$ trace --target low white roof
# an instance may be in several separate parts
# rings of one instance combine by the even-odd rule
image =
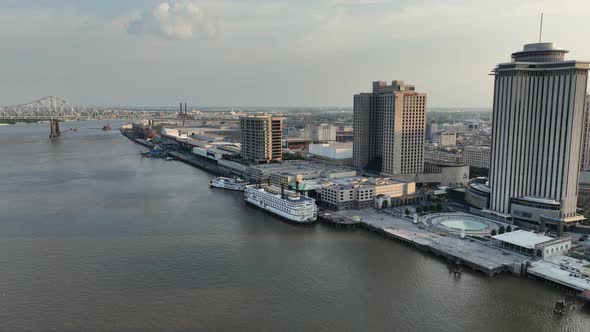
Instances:
[[[544,235],[531,232],[523,230],[518,230],[506,233],[492,236],[494,239],[509,243],[525,248],[530,249],[534,249],[535,245],[553,240],[553,238]]]

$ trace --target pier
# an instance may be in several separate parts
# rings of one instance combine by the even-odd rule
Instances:
[[[462,265],[490,276],[505,272],[513,273],[517,275],[523,275],[526,262],[531,260],[530,257],[511,252],[474,239],[463,239],[446,234],[437,233],[424,228],[422,224],[413,224],[411,219],[400,217],[394,217],[390,215],[370,210],[348,210],[329,213],[347,218],[361,217],[358,226],[382,235],[443,258],[448,261],[458,262]]]

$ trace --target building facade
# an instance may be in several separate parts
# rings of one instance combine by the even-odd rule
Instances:
[[[590,171],[590,93],[586,97],[586,101],[584,113],[583,127],[583,134],[582,149],[581,162],[580,169],[586,171]]]
[[[433,136],[433,143],[437,144],[440,146],[455,146],[457,143],[457,137],[456,133],[440,133],[438,134]]]
[[[519,206],[526,205],[547,210],[547,214],[537,211],[541,216],[561,225],[584,219],[576,214],[578,175],[580,163],[585,96],[590,62],[564,61],[565,50],[556,48],[552,43],[525,44],[524,50],[512,54],[512,62],[497,65],[493,72],[495,78],[493,112],[493,130],[490,172],[491,195],[490,200],[490,212],[497,216],[518,222],[522,219],[514,215],[511,206],[514,200],[518,200]],[[554,214],[555,208],[553,201],[558,203],[557,218],[548,216]],[[517,211],[529,215],[527,211]],[[531,223],[540,223],[539,219]]]
[[[329,124],[319,124],[321,125],[311,127],[310,134],[310,138],[315,142],[332,142],[336,141],[336,126]]]
[[[244,160],[256,163],[268,162],[275,160],[281,160],[282,156],[282,119],[268,115],[260,115],[258,116],[250,116],[240,117],[241,141],[241,155]]]
[[[402,81],[393,81],[390,86],[384,81],[374,81],[372,93],[361,93],[354,96],[354,109],[353,126],[354,130],[353,151],[353,161],[354,167],[379,171],[387,175],[419,173],[423,171],[424,148],[426,117],[426,94],[416,92],[414,85],[407,85]]]
[[[358,209],[365,209],[375,206],[375,198],[380,197],[397,198],[411,196],[416,193],[416,184],[412,182],[399,181],[386,178],[363,178],[349,181],[345,183],[328,183],[321,186],[318,197],[322,205],[335,210]]]
[[[490,159],[491,151],[490,147],[482,146],[468,146],[463,149],[462,157],[462,161],[470,166],[474,167],[490,169]]]

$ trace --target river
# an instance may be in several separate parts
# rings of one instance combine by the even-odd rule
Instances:
[[[506,275],[491,277],[469,271],[459,279],[452,278],[442,260],[364,230],[342,230],[320,225],[305,227],[291,225],[244,204],[240,193],[209,189],[207,185],[212,175],[179,162],[139,158],[143,149],[114,130],[107,133],[97,129],[103,122],[70,122],[61,124],[62,130],[77,128],[58,140],[48,140],[48,123],[0,126],[0,331],[104,331],[186,331],[196,329],[246,331],[276,330],[329,331],[588,331],[590,327],[590,304],[566,316],[557,316],[552,312],[555,301],[564,297],[563,293],[540,282]],[[114,129],[121,122],[112,122]]]

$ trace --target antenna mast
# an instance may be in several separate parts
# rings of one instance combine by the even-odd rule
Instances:
[[[543,24],[543,13],[541,13],[540,27],[539,34],[539,43],[541,43],[542,32]]]

